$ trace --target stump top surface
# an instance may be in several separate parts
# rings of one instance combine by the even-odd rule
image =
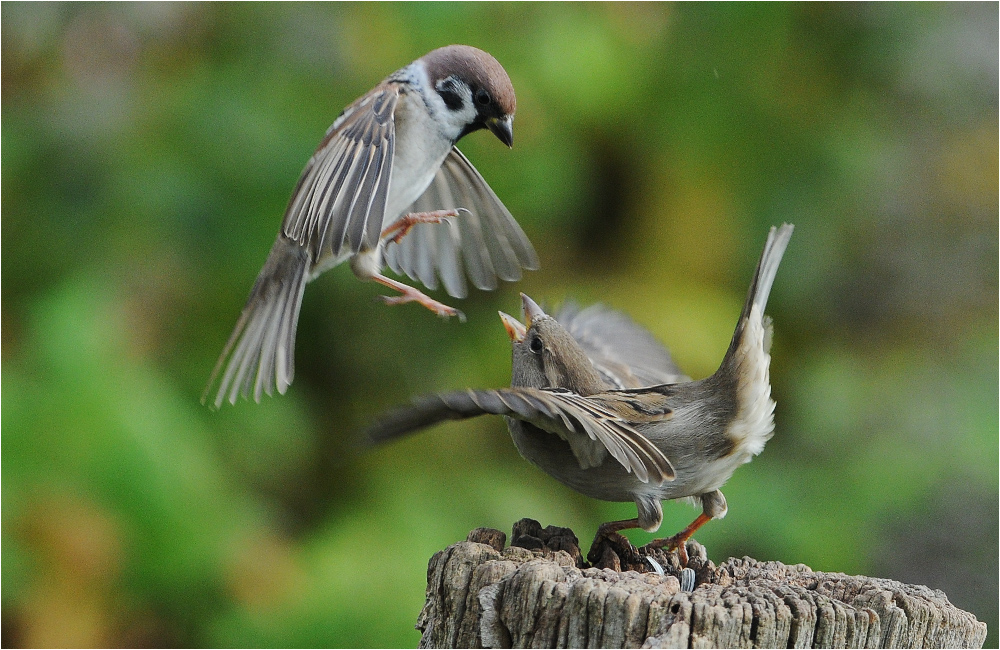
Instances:
[[[629,557],[630,551],[605,553],[600,557],[612,566],[590,567],[582,558],[575,535],[568,528],[542,527],[529,519],[514,525],[510,547],[503,531],[476,528],[466,540],[437,553],[429,564],[427,599],[416,626],[423,632],[422,647],[981,647],[986,635],[986,625],[950,603],[942,591],[881,578],[812,571],[808,566],[759,561],[749,557],[731,558],[715,566],[699,543],[688,542],[689,567],[694,573],[694,588],[687,592],[681,589],[682,570],[674,552],[642,548],[663,570],[662,574],[641,558]]]

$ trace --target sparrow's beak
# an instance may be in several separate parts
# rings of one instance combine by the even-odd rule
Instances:
[[[523,311],[524,311],[526,326],[530,328],[533,322],[534,321],[547,316],[543,310],[529,297],[525,294],[521,293]]]
[[[505,328],[512,342],[520,342],[524,339],[527,330],[526,327],[515,318],[501,311],[499,314]]]
[[[512,148],[513,140],[512,122],[513,118],[512,115],[502,119],[498,118],[490,118],[486,120],[486,126],[497,138],[507,146]]]

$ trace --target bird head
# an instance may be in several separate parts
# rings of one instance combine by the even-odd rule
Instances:
[[[584,396],[604,391],[608,387],[574,337],[554,318],[545,313],[534,300],[522,293],[522,306],[525,320],[524,324],[508,314],[500,312],[500,316],[512,343],[512,386],[538,388],[566,388]]]
[[[453,122],[459,127],[456,141],[467,134],[485,128],[489,130],[508,147],[512,147],[513,139],[512,124],[516,108],[516,100],[512,83],[505,70],[493,56],[474,47],[463,45],[450,45],[432,51],[420,59],[435,90],[443,102],[447,112],[443,119]]]

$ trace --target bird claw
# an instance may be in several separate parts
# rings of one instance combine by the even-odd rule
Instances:
[[[381,239],[389,238],[392,243],[399,243],[410,231],[415,226],[421,223],[441,223],[450,218],[457,217],[464,208],[459,209],[441,210],[429,212],[409,213],[404,215],[384,229],[381,233]]]
[[[696,531],[703,525],[713,518],[707,514],[701,513],[694,521],[683,530],[671,537],[653,540],[647,546],[647,548],[658,548],[676,552],[682,568],[687,567],[689,561],[689,557],[687,549],[687,543],[693,536]]]
[[[417,302],[424,307],[441,317],[446,318],[457,316],[461,322],[467,321],[464,313],[459,310],[432,299],[421,293],[417,292],[419,296],[407,293],[399,296],[381,296],[381,299],[388,305],[395,305],[404,304],[410,302]]]
[[[675,552],[678,557],[680,567],[683,568],[687,567],[689,560],[689,555],[686,548],[687,537],[682,539],[680,533],[671,537],[653,540],[647,545],[647,548],[656,548]]]
[[[397,305],[412,302],[416,302],[440,316],[445,318],[457,316],[462,323],[466,321],[465,315],[459,310],[444,304],[431,298],[417,289],[398,281],[377,274],[372,276],[373,280],[400,293],[400,296],[380,296],[387,305]]]

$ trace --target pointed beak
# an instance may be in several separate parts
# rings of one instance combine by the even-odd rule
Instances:
[[[499,314],[503,324],[512,342],[520,342],[524,339],[527,330],[525,326],[512,316],[501,311]]]
[[[513,118],[512,115],[502,119],[498,118],[491,118],[485,121],[487,128],[502,142],[512,149],[513,139],[512,122]]]
[[[530,327],[534,321],[547,316],[543,310],[529,297],[525,294],[521,293],[523,311],[525,316],[525,322],[527,327]]]

